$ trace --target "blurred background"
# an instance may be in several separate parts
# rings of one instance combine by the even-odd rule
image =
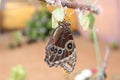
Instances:
[[[78,21],[78,18],[74,10],[70,9],[66,9],[66,15],[72,15],[64,17],[69,20],[71,24],[70,28],[71,28],[76,46],[77,52],[77,61],[75,69],[71,74],[66,74],[60,67],[56,68],[49,68],[49,66],[44,62],[45,54],[45,48],[48,42],[53,31],[52,26],[51,17],[51,13],[55,8],[55,7],[38,2],[40,1],[34,0],[0,0],[0,80],[12,80],[8,78],[10,78],[12,73],[14,74],[16,69],[12,69],[16,66],[20,64],[24,67],[23,72],[26,76],[25,80],[57,80],[74,80],[75,75],[85,69],[97,68],[96,63],[95,49],[93,41],[93,36],[92,32],[89,31],[85,32],[81,27]],[[119,27],[120,23],[119,24],[120,19],[119,15],[120,1],[118,0],[100,0],[97,5],[101,10],[101,14],[99,15],[95,15],[95,26],[97,31],[98,41],[99,39],[100,53],[102,58],[102,62],[105,54],[105,46],[109,46],[110,50],[110,54],[109,61],[106,72],[107,76],[107,80],[120,80],[120,66],[119,62],[120,58],[120,25]],[[22,80],[24,79],[19,79]]]

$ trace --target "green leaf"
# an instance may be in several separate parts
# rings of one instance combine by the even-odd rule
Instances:
[[[52,12],[52,16],[54,16],[54,18],[58,21],[63,21],[65,16],[65,13],[63,8],[61,7],[60,7],[56,9]]]
[[[16,43],[17,44],[21,43],[21,35],[19,31],[14,31],[13,33],[13,37]]]
[[[117,49],[118,47],[118,45],[116,41],[112,41],[110,44],[110,47],[113,49]]]
[[[26,25],[27,26],[25,30],[26,32],[26,34],[28,41],[32,41],[36,40],[43,39],[43,35],[45,38],[49,35],[48,33],[52,30],[52,26],[51,13],[49,12],[45,9],[46,10],[43,9],[41,10],[36,12],[33,16],[31,20],[29,21],[28,22]]]
[[[22,65],[18,65],[18,66],[12,68],[9,80],[25,80],[26,76],[26,73],[23,66]]]
[[[88,16],[90,20],[89,27],[91,29],[92,29],[94,25],[95,19],[92,13],[89,13]]]
[[[89,35],[89,36],[92,42],[93,40],[94,42],[94,36],[93,31],[92,29]]]
[[[90,22],[90,20],[88,16],[84,14],[82,14],[80,18],[80,24],[82,27],[84,31],[88,30]]]
[[[58,22],[54,16],[52,14],[52,28],[54,29],[58,27]]]
[[[31,35],[32,40],[35,40],[37,36],[37,30],[35,29],[33,29]]]
[[[65,15],[64,11],[62,7],[60,7],[56,9],[52,12],[52,27],[53,29],[58,27],[58,23],[59,21],[63,21],[65,16]]]
[[[47,22],[46,26],[49,30],[50,28],[51,30],[52,20],[48,20],[48,24]]]

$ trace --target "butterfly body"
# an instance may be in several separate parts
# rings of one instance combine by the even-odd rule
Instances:
[[[65,69],[66,72],[68,73],[72,72],[76,63],[76,50],[75,46],[71,32],[70,28],[68,27],[70,26],[69,22],[65,21],[59,23],[59,27],[57,28],[53,34],[53,35],[50,40],[46,48],[46,53],[45,62],[47,62],[50,67],[55,66],[60,66]]]

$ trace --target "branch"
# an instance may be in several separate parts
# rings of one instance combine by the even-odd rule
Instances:
[[[110,52],[109,48],[107,46],[106,51],[104,61],[103,66],[102,64],[101,72],[99,72],[103,75],[98,75],[97,80],[105,80],[106,76],[105,70],[106,70],[109,58]]]
[[[97,9],[93,7],[92,7],[89,5],[81,4],[77,2],[73,1],[64,0],[60,0],[63,7],[73,8],[74,9],[78,9],[79,8],[81,10],[85,11],[89,11],[96,14],[99,14],[99,9]],[[48,0],[38,0],[49,4],[53,4]],[[55,5],[56,1],[56,0],[50,0],[54,2]],[[48,3],[48,1],[49,1],[49,2]]]

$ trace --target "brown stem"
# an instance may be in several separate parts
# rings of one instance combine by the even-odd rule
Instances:
[[[66,7],[75,9],[79,8],[81,10],[89,11],[96,14],[99,14],[99,10],[94,8],[89,5],[81,4],[77,2],[73,1],[60,0],[63,7]],[[46,3],[48,2],[45,0],[38,0]],[[50,4],[49,2],[48,4]]]

